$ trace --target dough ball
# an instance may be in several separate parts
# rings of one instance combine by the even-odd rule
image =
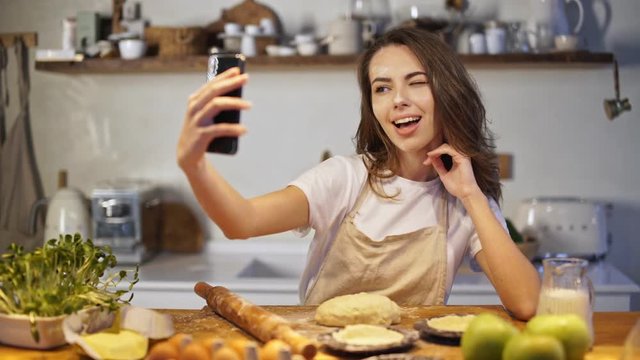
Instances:
[[[316,311],[315,318],[316,322],[322,325],[331,326],[342,326],[358,324],[383,325],[387,326],[393,324],[399,323],[401,318],[400,307],[394,302],[384,295],[366,293],[362,293],[340,296],[330,299],[319,305]]]

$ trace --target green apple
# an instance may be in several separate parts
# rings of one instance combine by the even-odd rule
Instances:
[[[507,321],[491,313],[483,313],[478,315],[470,322],[461,339],[461,348],[465,360],[497,360],[501,359],[504,346],[511,337],[518,333],[517,328]]]
[[[527,323],[525,331],[532,334],[547,335],[555,337],[562,343],[567,360],[577,360],[582,359],[590,347],[591,339],[590,332],[586,323],[580,316],[573,314],[545,314],[543,315],[537,315]]]
[[[508,341],[504,349],[502,360],[564,360],[565,358],[563,346],[559,340],[554,337],[546,335],[541,335],[526,333],[522,333],[514,336]]]

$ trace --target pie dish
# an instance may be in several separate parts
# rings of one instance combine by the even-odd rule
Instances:
[[[390,330],[400,335],[397,340],[379,344],[361,344],[353,342],[348,342],[340,340],[335,335],[348,328],[335,330],[318,336],[318,341],[330,351],[339,353],[354,354],[361,356],[366,355],[372,356],[374,355],[406,350],[412,347],[414,343],[418,340],[419,336],[418,332],[412,330],[408,330],[396,327],[388,327],[378,326],[381,328]]]
[[[450,314],[452,315],[441,316],[424,319],[419,321],[414,324],[414,328],[419,331],[420,337],[427,341],[450,344],[454,345],[458,345],[466,327],[471,320],[476,316],[472,314]]]
[[[442,357],[437,357],[421,355],[417,355],[404,353],[393,353],[389,354],[375,355],[362,359],[365,360],[442,360]]]

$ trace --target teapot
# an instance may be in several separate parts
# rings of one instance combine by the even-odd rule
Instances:
[[[577,258],[547,258],[542,261],[543,265],[543,280],[536,314],[575,314],[581,317],[585,322],[589,328],[592,344],[594,338],[593,325],[592,321],[594,300],[594,288],[590,279],[587,275],[588,265],[588,260]]]
[[[30,219],[31,227],[35,229],[35,219],[41,206],[46,206],[46,211],[44,233],[44,243],[50,239],[56,239],[62,234],[71,234],[80,233],[84,239],[91,237],[91,218],[89,208],[89,202],[82,192],[76,189],[67,187],[67,174],[65,170],[60,170],[58,176],[58,189],[51,198],[40,199],[32,206]]]

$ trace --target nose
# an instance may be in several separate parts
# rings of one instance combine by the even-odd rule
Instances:
[[[394,95],[393,101],[394,103],[394,108],[396,109],[408,106],[409,104],[408,98],[405,96],[403,88],[398,88],[400,89],[397,89]]]

